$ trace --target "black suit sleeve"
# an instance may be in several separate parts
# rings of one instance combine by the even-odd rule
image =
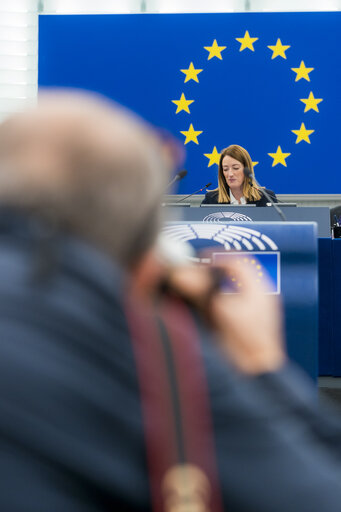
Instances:
[[[266,189],[267,192],[273,201],[274,203],[278,203],[278,200],[275,193],[271,190],[268,190]]]
[[[260,188],[261,198],[257,201],[255,202],[256,206],[261,207],[265,207],[269,201],[262,191],[265,189],[261,189]],[[266,189],[265,190],[270,197],[274,203],[277,203],[278,201],[275,193],[271,190]]]
[[[203,204],[210,204],[209,197],[208,199],[208,194],[206,193],[204,198],[202,202],[200,203]]]
[[[210,191],[205,194],[205,197],[201,204],[218,204],[218,191],[216,190],[212,191]]]

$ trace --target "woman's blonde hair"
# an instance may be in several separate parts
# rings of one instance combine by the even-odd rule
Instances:
[[[230,190],[227,184],[223,171],[222,163],[223,159],[227,155],[237,160],[245,167],[249,168],[253,176],[254,172],[252,161],[250,156],[246,149],[238,145],[231,145],[221,151],[218,170],[218,203],[230,203]],[[261,195],[259,187],[253,182],[252,186],[249,179],[244,179],[243,186],[243,195],[247,202],[252,201],[256,201],[260,199]]]

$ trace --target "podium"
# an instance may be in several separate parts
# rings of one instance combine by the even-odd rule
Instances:
[[[260,275],[267,271],[271,279],[271,293],[280,294],[284,305],[284,323],[288,354],[291,359],[295,361],[316,381],[318,373],[318,305],[317,224],[313,222],[219,222],[203,222],[193,220],[166,223],[163,232],[171,240],[185,241],[191,244],[199,261],[203,251],[209,249],[211,256],[204,259],[208,264],[230,254],[240,258],[243,263],[257,266]],[[187,208],[192,213],[202,209]]]
[[[214,222],[232,222],[236,221],[255,222],[276,222],[281,221],[277,212],[273,207],[256,207],[252,205],[237,206],[233,205],[208,205],[201,207],[181,207],[179,202],[177,207],[174,207],[165,205],[165,215],[168,220],[174,220]],[[289,222],[316,222],[318,229],[317,231],[318,237],[331,238],[330,219],[330,211],[328,207],[295,207],[285,206],[278,203],[284,214]]]

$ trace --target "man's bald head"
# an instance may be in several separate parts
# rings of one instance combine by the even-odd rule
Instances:
[[[42,94],[37,108],[29,112],[14,115],[0,126],[0,203],[30,210],[63,229],[84,238],[105,250],[125,265],[133,264],[151,244],[159,224],[161,196],[173,161],[167,147],[162,144],[152,129],[132,114],[109,101],[85,93],[56,92]]]

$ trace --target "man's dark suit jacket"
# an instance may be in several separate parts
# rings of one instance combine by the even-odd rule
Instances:
[[[0,225],[0,510],[4,512],[50,512],[145,511],[151,509],[140,403],[134,358],[121,301],[123,273],[100,252],[77,240],[61,236],[54,241],[34,222],[1,213]],[[320,512],[324,510],[341,510],[341,430],[338,422],[317,413],[316,392],[300,373],[289,364],[276,373],[250,378],[240,376],[227,364],[210,336],[203,331],[201,344],[208,381],[220,478],[225,510],[239,512]]]
[[[203,199],[202,204],[219,204],[218,201],[218,190],[214,190],[206,193],[205,196],[204,201]],[[248,201],[247,204],[254,204],[259,207],[263,207],[267,206],[268,200],[263,193],[261,197],[259,200],[255,201]],[[273,201],[273,202],[277,203],[278,201],[276,196],[274,192],[270,190],[266,189],[265,188],[266,191]],[[260,192],[262,193],[261,189]]]

